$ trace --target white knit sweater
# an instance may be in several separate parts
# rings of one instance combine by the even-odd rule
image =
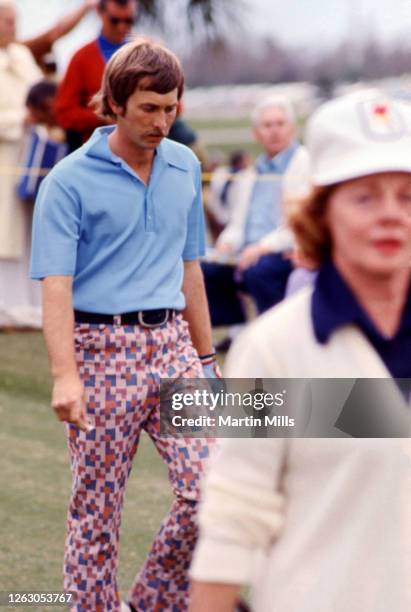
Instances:
[[[251,583],[254,595],[254,609],[258,612],[408,612],[411,608],[411,443],[409,439],[346,439],[232,439],[224,441],[212,464],[205,486],[199,520],[201,535],[190,574],[198,580],[234,583]],[[227,377],[327,377],[368,378],[389,376],[383,363],[363,335],[353,325],[337,331],[326,345],[318,345],[313,334],[310,312],[311,291],[303,291],[261,317],[244,332],[230,352],[225,373]],[[401,401],[393,380],[393,402]]]

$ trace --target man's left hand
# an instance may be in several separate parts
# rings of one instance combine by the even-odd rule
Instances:
[[[244,270],[256,264],[262,256],[267,254],[271,251],[265,246],[257,243],[256,244],[252,244],[244,248],[240,255],[239,260],[237,266],[239,270]]]
[[[200,360],[202,365],[204,376],[206,378],[223,378],[217,360],[215,353],[214,355],[200,356]]]

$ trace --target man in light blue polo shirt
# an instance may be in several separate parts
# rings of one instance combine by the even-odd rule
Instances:
[[[73,475],[65,558],[65,589],[76,594],[73,610],[98,612],[128,610],[186,610],[188,597],[186,572],[196,537],[194,521],[200,475],[209,450],[205,440],[161,438],[159,430],[159,382],[161,377],[200,377],[216,373],[206,296],[198,257],[204,253],[204,225],[201,198],[201,174],[199,162],[188,148],[165,139],[176,113],[177,103],[183,93],[183,74],[177,58],[163,46],[143,41],[128,44],[115,54],[107,66],[98,102],[101,115],[112,118],[117,125],[97,129],[89,142],[57,165],[42,184],[34,214],[31,276],[43,280],[44,308],[44,332],[54,380],[52,405],[59,419],[66,422]],[[120,603],[116,580],[118,540],[124,490],[142,428],[149,434],[168,467],[170,480],[176,499],[131,590],[129,605]]]

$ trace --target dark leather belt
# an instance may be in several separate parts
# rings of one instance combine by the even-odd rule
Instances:
[[[110,325],[139,325],[150,328],[160,326],[173,319],[177,312],[175,309],[157,309],[155,310],[150,310],[130,312],[114,315],[87,312],[76,310],[74,312],[75,323],[107,324]]]

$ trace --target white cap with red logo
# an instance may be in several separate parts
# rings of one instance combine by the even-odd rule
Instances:
[[[305,141],[311,157],[311,178],[313,186],[325,186],[360,177],[381,172],[398,171],[411,172],[411,105],[391,98],[378,90],[365,90],[344,96],[323,104],[314,114],[307,124]]]

